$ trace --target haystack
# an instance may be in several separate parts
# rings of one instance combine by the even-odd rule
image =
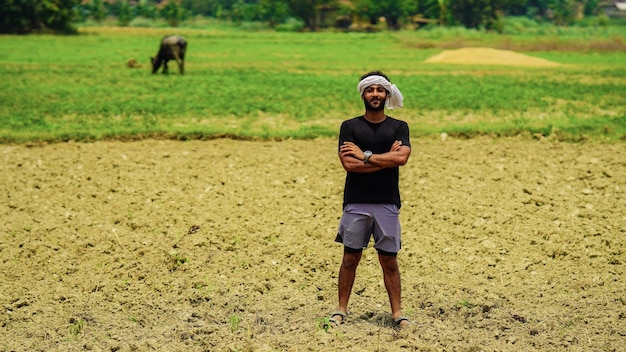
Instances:
[[[424,61],[426,62],[433,63],[466,64],[491,65],[537,66],[538,67],[559,66],[560,64],[555,62],[518,53],[512,51],[487,48],[476,47],[474,48],[463,48],[455,50],[446,50]]]

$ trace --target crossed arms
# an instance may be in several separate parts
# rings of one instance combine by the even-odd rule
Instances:
[[[368,163],[363,163],[364,153],[357,145],[352,142],[345,142],[340,146],[339,155],[340,160],[344,169],[349,172],[364,173],[374,172],[386,168],[395,167],[405,165],[408,160],[411,151],[410,147],[402,145],[402,141],[396,140],[392,145],[389,151],[381,154],[373,154],[369,159]]]

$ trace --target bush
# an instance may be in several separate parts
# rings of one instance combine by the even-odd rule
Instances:
[[[278,24],[276,27],[276,31],[285,32],[298,32],[303,30],[305,26],[304,22],[302,20],[291,17],[285,21],[285,23]]]
[[[0,20],[0,33],[9,33],[24,34],[36,32],[45,33],[74,34],[77,30],[72,26],[71,22],[78,14],[72,9],[78,4],[78,0],[37,1],[21,0],[15,0],[13,1],[4,1],[0,2],[0,12],[3,16]]]
[[[168,25],[165,21],[161,20],[156,20],[150,19],[143,17],[136,17],[127,25],[130,27],[155,28],[160,28],[167,27]]]
[[[530,29],[535,29],[540,26],[536,21],[527,17],[506,17],[502,19],[503,25],[503,34],[519,34],[528,33]]]
[[[244,21],[237,24],[237,28],[238,28],[245,31],[253,31],[251,32],[258,31],[266,30],[269,28],[267,24],[262,22],[254,21]]]
[[[211,26],[215,27],[220,21],[210,17],[206,17],[202,15],[196,15],[187,19],[181,23],[181,27],[197,29],[204,29]]]
[[[607,16],[603,15],[598,15],[600,16],[593,16],[582,18],[584,19],[576,20],[574,23],[574,25],[582,27],[595,27],[599,26],[604,27],[609,25],[610,24],[610,20]]]

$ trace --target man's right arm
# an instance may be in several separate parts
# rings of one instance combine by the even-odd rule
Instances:
[[[341,125],[339,139],[339,150],[338,154],[343,167],[347,172],[364,173],[369,173],[381,170],[384,168],[372,164],[364,162],[364,153],[362,149],[354,143],[354,137],[352,129],[348,122],[346,121]]]
[[[388,152],[381,154],[374,154],[369,158],[369,162],[382,168],[387,168],[401,166],[405,165],[410,155],[411,151],[410,147],[400,145],[396,150],[392,150]]]
[[[340,151],[339,157],[343,167],[347,172],[364,173],[369,173],[381,170],[383,168],[370,163],[366,163],[359,159],[349,154],[344,154]]]
[[[352,142],[344,142],[341,146],[339,152],[339,156],[343,166],[346,171],[360,173],[368,173],[377,171],[386,168],[401,166],[405,164],[410,154],[411,148],[403,145],[401,141],[398,140],[393,143],[389,152],[371,155],[368,162],[364,162],[365,156],[361,148]]]

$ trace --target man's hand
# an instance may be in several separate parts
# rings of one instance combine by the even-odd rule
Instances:
[[[404,146],[400,140],[395,140],[388,152],[381,154],[375,154],[370,157],[368,163],[363,163],[364,153],[357,145],[352,142],[344,142],[344,144],[340,146],[339,155],[342,164],[345,170],[350,172],[367,173],[377,171],[386,168],[395,167],[405,165],[408,160],[411,151],[410,147]]]
[[[350,156],[362,161],[365,157],[364,152],[357,145],[352,142],[344,142],[344,144],[340,146],[340,155],[343,157]],[[402,146],[402,141],[397,140],[391,145],[390,152],[399,151]]]
[[[340,159],[343,166],[346,171],[351,172],[364,173],[368,173],[380,170],[382,168],[369,163],[364,163],[363,160],[365,157],[364,153],[357,145],[352,142],[345,142],[340,146],[339,155]]]
[[[357,159],[362,160],[365,158],[364,152],[355,144],[352,142],[344,142],[344,144],[340,146],[340,155],[344,157],[347,156],[351,156]]]
[[[382,168],[395,167],[405,165],[408,160],[410,153],[410,147],[405,147],[400,139],[393,142],[393,143],[389,151],[385,153],[372,155],[369,159],[369,163],[373,164]]]
[[[402,145],[402,141],[398,140],[396,140],[392,145],[390,151],[391,152],[400,150],[400,148]]]

